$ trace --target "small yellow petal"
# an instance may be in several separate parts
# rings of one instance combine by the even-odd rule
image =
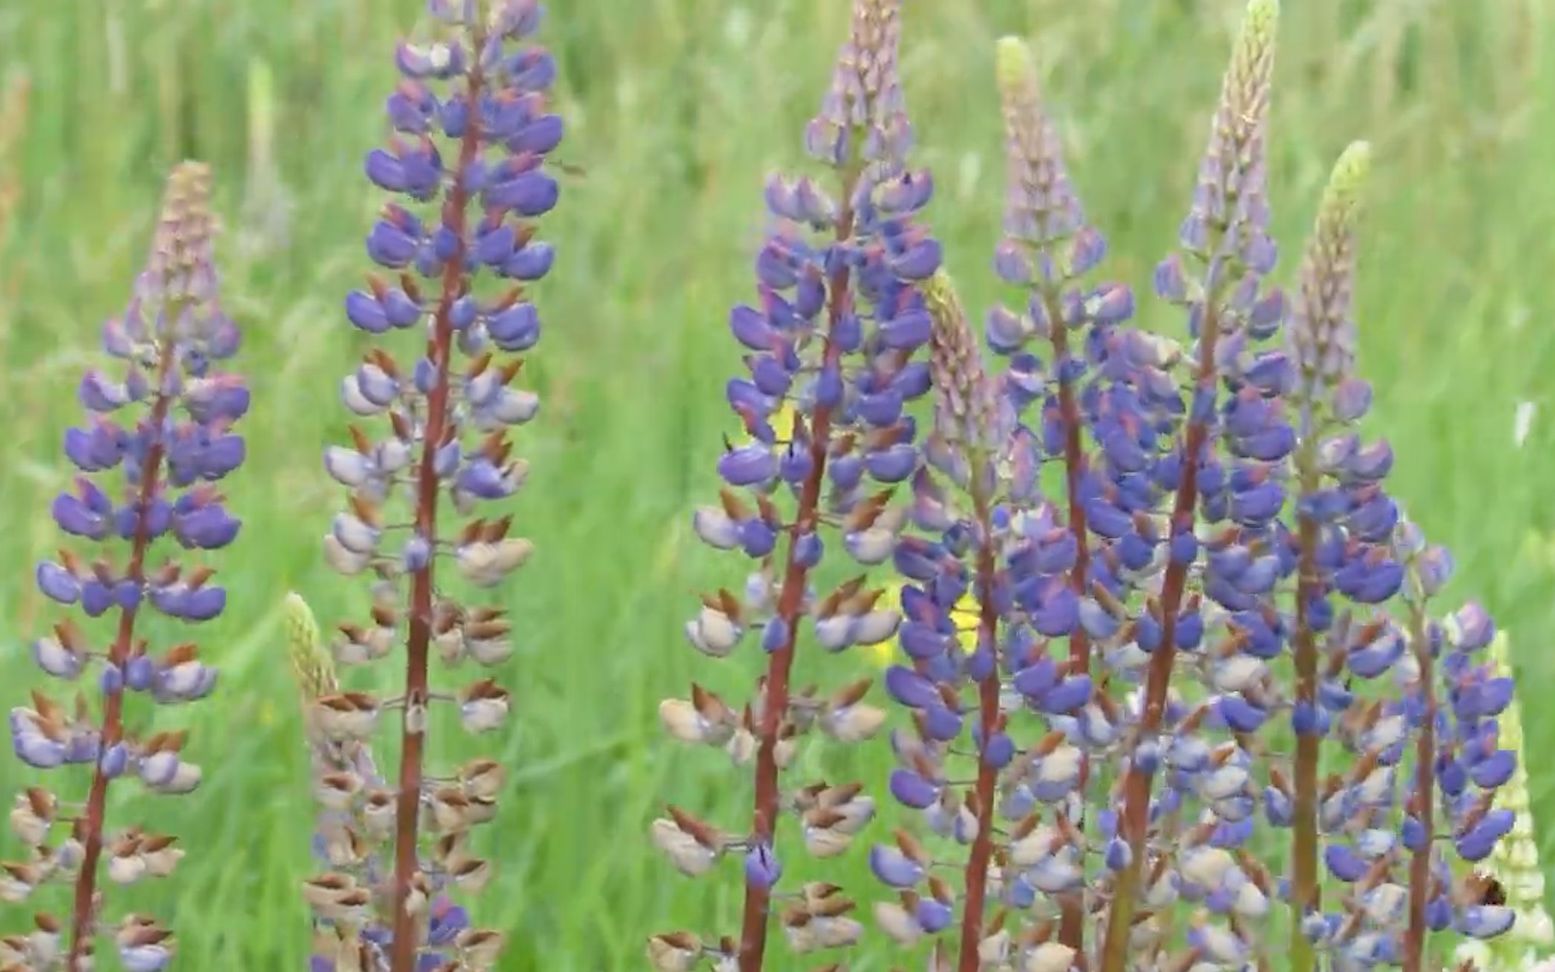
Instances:
[[[772,429],[777,443],[784,444],[791,442],[793,438],[798,412],[792,403],[785,400],[779,406],[768,418],[768,422]],[[744,434],[740,444],[749,445],[758,441],[752,436]],[[739,430],[744,433],[743,424]]]
[[[789,402],[785,401],[774,414],[770,417],[769,421],[773,428],[777,441],[785,443],[792,442],[796,423],[797,409]]]

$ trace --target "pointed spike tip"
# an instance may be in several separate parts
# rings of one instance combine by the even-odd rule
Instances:
[[[1037,80],[1037,70],[1035,60],[1028,45],[1021,38],[1008,34],[998,40],[996,46],[996,76],[998,85],[1001,90],[1010,90],[1024,85],[1035,84]]]
[[[1246,10],[1246,22],[1249,28],[1256,31],[1271,29],[1281,13],[1279,0],[1249,0]]]
[[[947,309],[959,304],[953,279],[947,270],[942,266],[923,284],[924,299],[932,308]]]
[[[283,622],[289,658],[301,690],[306,698],[316,698],[322,695],[333,694],[338,689],[333,660],[323,644],[323,638],[312,610],[302,596],[290,591],[283,601]]]
[[[1359,201],[1370,173],[1372,152],[1369,142],[1357,140],[1348,146],[1337,161],[1332,172],[1326,194],[1331,203],[1348,207]]]

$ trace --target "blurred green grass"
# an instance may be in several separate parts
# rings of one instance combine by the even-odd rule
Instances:
[[[222,565],[234,597],[227,617],[200,634],[225,677],[218,697],[169,720],[188,720],[208,779],[198,798],[150,799],[118,787],[113,817],[178,834],[190,852],[176,881],[112,899],[158,909],[177,924],[183,969],[297,969],[307,952],[307,920],[296,889],[309,868],[306,767],[275,611],[287,589],[304,590],[326,624],[360,615],[366,592],[322,570],[317,542],[339,498],[318,467],[319,449],[344,435],[336,382],[362,348],[338,309],[366,266],[359,245],[379,196],[359,177],[361,156],[382,135],[381,103],[393,81],[390,44],[418,15],[414,0],[0,0],[0,169],[0,511],[1,705],[19,704],[33,676],[24,645],[52,620],[32,588],[30,564],[56,543],[45,509],[67,476],[56,450],[101,319],[120,308],[145,245],[163,172],[186,155],[213,163],[227,232],[223,246],[228,302],[243,324],[257,407],[247,426],[252,460],[229,490],[248,527]],[[534,472],[516,512],[542,553],[505,595],[520,621],[521,650],[506,671],[520,710],[500,756],[514,769],[499,825],[486,837],[502,867],[477,916],[512,934],[503,968],[560,972],[641,967],[642,936],[667,927],[729,928],[737,910],[734,882],[685,882],[656,859],[643,836],[648,820],[671,799],[733,824],[747,813],[746,785],[716,758],[660,742],[654,706],[694,675],[718,688],[747,684],[757,658],[711,667],[685,649],[678,629],[698,587],[738,579],[686,540],[689,506],[710,494],[725,418],[720,390],[739,353],[725,337],[726,306],[748,296],[764,174],[801,160],[799,132],[818,99],[847,18],[845,0],[600,0],[554,4],[547,34],[562,61],[561,106],[571,126],[561,157],[581,168],[545,229],[561,259],[540,293],[547,332],[529,367],[547,408],[519,440]],[[1523,689],[1542,845],[1555,861],[1555,776],[1542,756],[1555,742],[1555,717],[1538,696],[1554,676],[1551,514],[1555,284],[1555,9],[1545,0],[1312,0],[1286,4],[1270,169],[1286,275],[1332,160],[1351,138],[1370,137],[1378,150],[1359,292],[1363,367],[1377,385],[1375,420],[1398,447],[1395,489],[1434,538],[1452,545],[1461,567],[1455,592],[1482,596],[1511,633]],[[1033,38],[1083,199],[1112,242],[1114,271],[1142,286],[1180,220],[1239,3],[1226,0],[912,0],[903,68],[924,162],[939,176],[932,219],[971,308],[987,306],[1002,170],[991,61],[993,38],[1012,31]],[[1525,444],[1513,444],[1513,414],[1523,401],[1537,408]],[[856,853],[844,882],[873,898]],[[880,971],[888,957],[866,948],[851,968]],[[879,762],[824,767],[879,780]],[[9,759],[0,764],[5,793],[26,779]],[[783,955],[773,970],[813,966]]]

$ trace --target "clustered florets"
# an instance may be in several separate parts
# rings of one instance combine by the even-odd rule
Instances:
[[[731,380],[727,397],[749,440],[730,447],[717,465],[725,485],[719,505],[700,508],[692,521],[699,538],[715,548],[739,551],[756,563],[739,592],[723,589],[707,596],[685,630],[694,649],[715,657],[727,656],[752,632],[769,660],[750,700],[737,709],[695,684],[690,700],[665,700],[660,713],[672,736],[725,748],[738,763],[752,763],[753,814],[749,830],[724,831],[677,807],[653,825],[654,839],[681,871],[698,874],[732,851],[744,858],[745,910],[740,935],[706,940],[687,931],[653,938],[649,952],[660,968],[675,968],[707,958],[759,968],[785,849],[778,818],[795,816],[806,851],[822,858],[839,854],[873,815],[874,805],[858,785],[788,784],[783,778],[801,738],[814,729],[841,743],[858,743],[879,731],[885,713],[866,702],[867,679],[826,694],[791,684],[800,643],[833,653],[886,641],[896,633],[902,615],[864,575],[821,593],[812,579],[830,543],[866,570],[889,560],[907,511],[891,502],[893,488],[909,479],[919,466],[918,426],[908,407],[930,390],[930,367],[920,353],[930,342],[933,324],[921,285],[940,267],[940,246],[915,219],[933,194],[931,178],[905,164],[911,138],[896,70],[900,5],[892,0],[861,0],[820,113],[806,129],[806,147],[837,174],[838,186],[774,175],[765,192],[773,227],[756,260],[759,301],[733,309],[729,326],[744,355],[749,377]],[[799,952],[848,945],[863,931],[841,889],[806,889],[778,916],[790,947]]]
[[[741,927],[652,935],[647,956],[660,972],[762,970],[774,922],[793,953],[832,952],[865,936],[854,889],[785,875],[785,859],[847,855],[878,814],[871,783],[792,779],[811,738],[861,745],[885,732],[896,764],[879,789],[906,810],[902,826],[867,841],[878,929],[902,950],[925,948],[930,972],[1245,971],[1284,949],[1292,972],[1425,969],[1440,931],[1463,937],[1460,970],[1534,958],[1494,939],[1547,946],[1512,678],[1492,619],[1477,603],[1441,612],[1452,565],[1387,491],[1391,446],[1361,436],[1372,393],[1356,372],[1355,242],[1370,149],[1357,142],[1336,163],[1288,301],[1275,285],[1266,164],[1278,0],[1248,0],[1176,251],[1154,269],[1153,296],[1185,317],[1185,343],[1139,329],[1131,287],[1092,280],[1108,249],[1078,197],[1028,49],[1008,37],[996,49],[1008,168],[1003,223],[991,269],[1019,298],[987,314],[981,345],[922,220],[934,183],[907,163],[913,139],[900,78],[901,0],[855,0],[851,32],[803,144],[834,181],[772,176],[764,190],[770,229],[755,259],[756,299],[728,316],[744,369],[726,388],[741,434],[718,458],[719,500],[693,512],[693,532],[710,547],[743,555],[747,578],[705,594],[684,632],[694,650],[720,660],[754,640],[765,659],[748,697],[728,701],[699,683],[658,708],[667,734],[750,768],[750,824],[715,824],[676,804],[649,825],[652,843],[689,877],[740,862]],[[514,701],[494,677],[434,688],[434,671],[503,665],[514,651],[504,610],[467,603],[449,587],[497,588],[534,554],[509,515],[487,512],[527,480],[509,434],[536,416],[540,399],[517,382],[541,328],[530,290],[555,260],[536,228],[560,194],[545,165],[564,128],[547,103],[557,67],[530,39],[542,18],[537,0],[429,0],[436,36],[398,47],[387,144],[367,154],[366,178],[393,196],[365,240],[377,271],[343,303],[351,325],[386,342],[405,330],[425,341],[409,362],[377,345],[339,385],[342,404],[364,423],[324,454],[325,471],[350,492],[322,544],[333,570],[374,578],[367,621],[341,624],[328,644],[300,596],[284,605],[317,806],[314,852],[327,868],[303,887],[314,921],[311,972],[477,972],[495,967],[504,936],[475,926],[455,897],[487,886],[494,866],[473,850],[474,829],[493,820],[507,770],[489,757],[428,774],[425,741],[445,710],[473,735],[503,728]],[[0,970],[86,972],[102,933],[133,972],[160,972],[176,954],[172,932],[144,914],[106,924],[99,875],[118,885],[170,874],[184,854],[175,837],[106,821],[108,784],[131,775],[155,793],[187,794],[202,782],[183,733],[144,726],[129,697],[176,705],[208,696],[218,679],[193,643],[152,650],[134,626],[143,607],[192,623],[219,616],[227,596],[202,558],[240,533],[216,484],[242,464],[246,383],[215,368],[238,349],[238,331],[218,302],[207,169],[191,162],[174,169],[149,260],[126,311],[102,332],[115,372],[88,371],[77,391],[89,419],[66,433],[63,452],[80,473],[50,511],[71,542],[35,571],[43,595],[84,612],[32,644],[46,676],[96,685],[65,703],[40,690],[8,716],[14,754],[30,769],[92,768],[84,805],[35,784],[16,795],[8,820],[25,858],[0,862],[0,900],[20,902],[51,881],[74,885],[70,918],[40,912],[30,933],[0,938]],[[826,688],[798,680],[816,651],[836,655],[862,645],[891,655],[881,681],[898,715],[871,703],[871,677]],[[336,670],[382,661],[405,644],[404,691],[391,696],[345,688]],[[372,743],[387,716],[401,720],[398,773],[381,770]],[[93,619],[117,620],[106,647],[94,647]],[[169,538],[189,554],[183,563],[157,558]]]
[[[550,53],[528,42],[543,13],[536,0],[502,0],[488,4],[435,0],[430,7],[438,34],[424,43],[403,42],[395,55],[401,81],[387,101],[390,143],[366,156],[367,178],[403,201],[387,205],[365,241],[369,257],[392,276],[373,276],[344,302],[349,322],[371,335],[411,329],[424,336],[426,349],[407,366],[379,346],[341,384],[342,403],[356,416],[387,423],[381,438],[353,426],[351,444],[327,449],[325,468],[351,495],[324,540],[326,559],[338,572],[375,577],[368,622],[341,624],[330,651],[342,667],[374,663],[406,644],[404,694],[389,698],[332,684],[309,696],[310,725],[315,729],[315,795],[323,808],[316,848],[330,869],[309,882],[306,895],[318,919],[317,969],[486,969],[495,961],[502,935],[473,927],[448,894],[480,892],[493,868],[472,849],[472,830],[493,820],[505,769],[490,759],[475,759],[447,776],[433,776],[423,765],[424,739],[447,704],[467,733],[488,733],[503,727],[513,704],[509,692],[488,676],[451,691],[432,688],[429,660],[434,653],[450,672],[467,661],[491,669],[512,655],[511,623],[501,608],[469,605],[446,588],[441,561],[469,588],[492,589],[531,559],[533,544],[513,532],[513,517],[485,513],[490,504],[512,498],[527,478],[528,464],[514,455],[509,433],[537,415],[539,396],[517,385],[524,353],[537,343],[541,324],[528,290],[551,269],[554,250],[536,236],[536,219],[555,206],[560,192],[543,165],[562,137],[562,121],[547,108],[556,69]],[[403,723],[398,779],[379,775],[368,744],[386,714],[397,711]],[[438,522],[445,510],[469,520],[455,531]]]
[[[1126,285],[1084,282],[1107,253],[1070,182],[1028,53],[1013,39],[998,48],[1010,177],[996,275],[1024,292],[1022,304],[988,314],[985,338],[1006,367],[990,371],[945,275],[904,255],[885,266],[920,282],[908,309],[875,332],[888,347],[931,346],[926,369],[910,373],[912,393],[881,398],[877,366],[848,368],[843,355],[860,345],[851,323],[813,365],[786,343],[785,321],[821,313],[832,262],[781,238],[757,260],[764,285],[797,287],[794,297],[735,312],[734,333],[751,351],[751,380],[731,382],[730,398],[753,440],[726,453],[719,472],[737,489],[695,517],[697,533],[716,548],[741,548],[762,565],[743,591],[710,594],[686,632],[699,651],[724,657],[752,630],[774,661],[744,714],[700,687],[660,710],[672,734],[747,758],[766,725],[781,769],[816,707],[786,690],[796,621],[817,604],[816,638],[828,650],[895,636],[904,657],[887,669],[884,687],[910,718],[889,736],[897,761],[885,789],[922,823],[873,842],[869,863],[892,894],[873,909],[883,932],[906,948],[932,939],[931,970],[1234,968],[1273,952],[1269,917],[1287,910],[1295,968],[1419,967],[1430,930],[1492,938],[1512,923],[1512,909],[1475,897],[1482,878],[1448,862],[1446,848],[1471,865],[1489,855],[1514,818],[1493,797],[1515,771],[1516,755],[1497,740],[1512,685],[1478,658],[1493,628],[1474,606],[1439,624],[1427,606],[1451,570],[1446,552],[1428,546],[1382,487],[1393,453],[1355,433],[1370,404],[1370,388],[1355,375],[1354,230],[1369,153],[1358,143],[1338,162],[1303,264],[1293,313],[1276,287],[1264,159],[1278,4],[1252,0],[1227,73],[1179,250],[1155,270],[1155,295],[1187,316],[1187,345],[1129,327],[1135,299]],[[732,850],[746,855],[746,922],[740,939],[665,933],[649,943],[657,968],[762,968],[767,892],[779,875],[761,794],[774,792],[758,765],[755,832],[724,831],[677,809],[654,825],[655,839],[683,872],[702,873]],[[861,467],[883,482],[909,485],[910,503],[848,495],[852,475],[830,497],[850,554],[899,575],[900,604],[883,606],[868,574],[823,599],[803,587],[822,550],[801,489],[824,460],[829,477]],[[903,171],[888,147],[908,143],[895,79],[888,99],[872,103],[867,84],[841,84],[807,137],[812,153],[848,171],[848,146],[864,146],[858,171]],[[851,450],[812,437],[855,415],[868,435],[916,423],[902,405],[932,390],[933,426],[849,465]],[[860,0],[839,75],[895,59],[896,10]],[[778,213],[823,229],[866,205],[840,206],[807,181],[768,191]],[[786,518],[771,493],[785,482],[800,493],[799,516]],[[1265,859],[1264,831],[1287,831],[1286,859]],[[1295,752],[1278,753],[1269,727],[1288,724]],[[864,688],[851,686],[826,704],[856,707]]]
[[[190,622],[208,621],[223,612],[227,596],[208,565],[162,558],[169,539],[188,552],[221,550],[237,537],[241,523],[228,512],[217,484],[243,462],[244,442],[231,428],[247,412],[251,397],[242,378],[215,367],[238,349],[238,330],[221,307],[213,255],[215,222],[209,208],[210,174],[204,165],[186,162],[172,171],[148,261],[125,312],[103,328],[103,348],[123,365],[84,375],[77,393],[89,419],[65,434],[64,452],[80,475],[52,504],[53,519],[73,541],[36,569],[36,583],[49,600],[116,622],[105,647],[93,647],[100,634],[66,618],[33,644],[33,658],[46,675],[71,683],[90,677],[101,702],[94,707],[82,691],[70,705],[34,689],[30,704],[10,710],[13,751],[27,766],[46,771],[76,765],[90,768],[91,786],[82,804],[35,785],[16,795],[10,826],[28,850],[27,860],[0,863],[0,899],[18,903],[52,880],[75,886],[70,919],[39,913],[31,936],[0,939],[0,968],[80,971],[90,966],[105,907],[98,877],[120,885],[170,874],[184,854],[175,837],[130,826],[111,827],[105,810],[108,785],[123,777],[136,777],[152,792],[185,795],[199,786],[203,771],[185,756],[185,731],[156,731],[143,723],[146,712],[126,706],[131,696],[168,706],[199,700],[213,691],[218,677],[192,642],[156,650],[136,634],[136,616],[147,606],[166,616]],[[151,972],[167,967],[176,950],[171,933],[151,917],[130,914],[113,931],[114,946],[125,967]],[[100,544],[101,554],[89,558],[80,551],[80,543]]]

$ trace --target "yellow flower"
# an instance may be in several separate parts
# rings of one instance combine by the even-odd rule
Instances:
[[[773,428],[777,441],[781,443],[792,442],[798,411],[791,402],[785,400],[774,414],[770,417],[769,421]]]
[[[959,600],[951,612],[951,619],[957,631],[957,640],[964,653],[971,654],[977,647],[980,605],[969,589]],[[886,640],[866,648],[872,662],[878,667],[884,668],[899,659],[906,657],[898,634],[897,638]],[[901,591],[904,585],[900,580],[884,584],[885,595],[882,599],[883,604],[895,605],[899,603]]]
[[[768,421],[773,430],[776,442],[780,444],[785,444],[792,441],[798,412],[793,403],[785,399],[774,412],[768,417]],[[756,442],[755,438],[744,433],[744,425],[740,423],[739,428],[742,435],[741,444],[747,445]]]

